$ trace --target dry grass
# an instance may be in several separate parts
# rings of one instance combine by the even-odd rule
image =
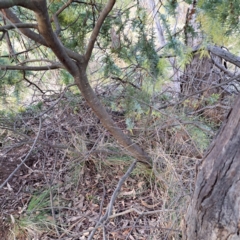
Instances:
[[[102,127],[84,101],[72,101],[66,97],[60,104],[50,111],[43,122],[40,136],[34,152],[30,157],[27,165],[9,183],[11,190],[7,186],[5,192],[1,193],[0,200],[7,199],[1,206],[2,223],[10,225],[7,239],[86,239],[101,216],[105,213],[112,195],[120,178],[122,177],[133,160],[125,152]],[[181,221],[184,216],[194,188],[195,164],[201,157],[203,151],[201,143],[195,139],[200,134],[204,135],[205,129],[201,129],[198,121],[186,121],[181,113],[170,114],[163,112],[158,116],[154,115],[143,118],[135,123],[135,128],[128,132],[151,156],[154,163],[152,168],[139,163],[125,182],[114,205],[113,212],[108,221],[97,229],[94,239],[103,239],[104,234],[109,239],[181,239]],[[19,136],[14,132],[9,132],[3,147],[3,155],[12,157],[14,163],[14,156],[20,157],[26,155],[29,149],[28,144],[18,146]],[[28,136],[29,145],[34,140],[38,122],[33,118],[34,112],[29,115],[24,114],[19,117],[19,131]],[[126,128],[124,117],[120,114],[114,116],[116,122],[124,129]],[[47,106],[43,105],[42,112]],[[8,128],[12,127],[9,121]]]

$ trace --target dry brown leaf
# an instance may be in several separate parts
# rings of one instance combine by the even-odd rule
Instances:
[[[156,207],[162,203],[160,202],[159,202],[155,204],[151,205],[146,203],[145,201],[141,200],[141,204],[147,208],[150,208],[151,209]]]
[[[13,190],[10,184],[7,182],[7,187],[8,191],[13,191]]]
[[[136,197],[136,192],[134,188],[132,191],[126,192],[122,192],[121,195],[124,196],[131,196],[132,194],[134,200]]]

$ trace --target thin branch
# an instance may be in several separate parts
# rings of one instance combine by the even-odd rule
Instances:
[[[212,60],[212,61],[214,64],[216,66],[226,74],[230,77],[234,77],[235,75],[235,74],[228,70],[221,64],[217,63],[214,59],[213,57]]]
[[[57,101],[50,107],[46,110],[34,118],[38,118],[41,117],[52,109],[54,108],[54,105],[55,107],[58,103],[63,97],[65,93],[68,89],[69,88],[72,86],[75,86],[75,84],[69,84],[64,90],[61,94],[61,95]]]
[[[49,47],[50,47],[43,37],[42,35],[38,34],[31,30],[26,28],[19,28],[19,30],[22,34],[26,36],[32,40],[44,46]],[[4,13],[7,18],[12,22],[13,26],[15,26],[15,24],[22,23],[16,15],[9,9],[4,9]],[[76,53],[69,49],[61,45],[61,49],[62,48],[65,50],[69,57],[80,62],[84,61],[83,60],[83,56],[79,55],[81,54]],[[43,14],[43,16],[48,16],[47,9]]]
[[[114,80],[115,80],[119,81],[124,84],[128,84],[141,91],[142,89],[138,86],[133,83],[126,81],[118,77],[110,77]]]
[[[124,175],[119,181],[115,190],[111,198],[108,209],[107,213],[107,217],[109,217],[111,215],[113,206],[116,199],[120,192],[120,190],[122,186],[125,181],[129,176],[135,167],[137,162],[137,160],[135,160],[130,166],[127,171]]]
[[[226,61],[231,63],[239,67],[240,67],[240,57],[237,56],[219,47],[215,46],[213,46],[209,45],[208,47],[207,45],[207,50],[208,50],[212,53],[226,60]]]
[[[0,186],[0,188],[1,190],[14,175],[21,167],[22,166],[23,166],[30,155],[35,147],[36,144],[40,135],[41,130],[42,126],[42,120],[40,117],[39,122],[39,129],[36,137],[34,141],[32,146],[31,146],[30,150],[23,160],[22,161],[18,166],[9,176]]]
[[[88,238],[88,240],[92,240],[93,237],[96,231],[102,223],[107,221],[111,215],[113,206],[116,199],[120,192],[120,190],[122,186],[125,181],[129,176],[135,167],[137,163],[137,160],[134,160],[132,164],[129,167],[127,171],[121,178],[118,183],[116,188],[113,193],[107,210],[103,217],[101,217],[99,221],[97,223],[95,227],[92,231]]]
[[[119,216],[120,216],[133,212],[135,212],[140,215],[149,215],[158,213],[167,212],[173,212],[176,210],[156,210],[144,212],[142,212],[135,208],[131,208],[131,209],[126,210],[122,212],[117,213],[110,216],[109,215],[109,219],[115,218]]]
[[[24,80],[29,83],[29,86],[33,85],[34,86],[43,94],[45,93],[38,85],[32,82],[26,78],[26,75],[24,70]]]
[[[10,57],[13,57],[15,52],[14,50],[10,39],[9,34],[10,33],[6,32],[5,37],[6,41],[6,45],[7,45]],[[3,20],[4,24],[6,24],[6,20],[4,17]]]
[[[55,32],[58,37],[61,31],[61,28],[59,23],[58,18],[56,14],[54,14],[53,17],[56,28],[56,31]]]
[[[232,108],[229,106],[224,106],[220,104],[216,104],[211,106],[206,106],[202,108],[192,112],[188,113],[188,114],[192,115],[203,111],[208,109],[212,109],[221,108],[226,110],[230,110]]]
[[[70,4],[74,1],[72,0],[68,0],[68,2],[63,5],[53,16],[51,19],[51,23],[52,22],[54,21],[55,23],[54,17],[56,16],[56,17],[62,12],[70,5],[72,5]]]
[[[14,56],[16,56],[30,52],[32,50],[39,48],[39,44],[38,46],[36,46],[32,48],[27,49],[27,50],[16,53],[14,53]],[[9,55],[1,55],[0,58],[8,58],[11,56]]]
[[[32,59],[24,61],[19,63],[18,65],[23,65],[27,63],[34,62],[48,62],[52,64],[53,65],[62,65],[60,63],[52,61],[48,59],[41,58],[39,59]]]
[[[109,13],[112,9],[116,1],[117,0],[109,0],[107,4],[101,13],[91,35],[87,48],[85,55],[85,58],[87,62],[88,62],[91,56],[93,48],[100,30],[105,19],[108,15]]]
[[[54,69],[64,68],[63,67],[61,64],[54,64],[56,65],[52,64],[54,65],[42,66],[18,66],[4,65],[0,65],[0,70],[17,70],[34,71],[44,71]]]
[[[23,23],[18,23],[14,24],[15,25],[11,24],[2,26],[0,26],[0,31],[4,31],[18,28],[33,28],[37,29],[38,25],[37,24]]]

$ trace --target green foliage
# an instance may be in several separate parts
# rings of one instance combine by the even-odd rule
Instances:
[[[200,21],[201,25],[201,29],[205,32],[207,37],[206,41],[211,42],[213,42],[218,45],[226,45],[227,41],[228,43],[229,38],[226,33],[228,30],[226,24],[225,26],[216,19],[209,15],[203,14],[199,14],[198,19]]]
[[[72,84],[74,81],[73,77],[65,70],[60,70],[61,79],[64,84],[67,85]]]
[[[206,150],[209,145],[210,141],[210,139],[206,133],[206,132],[197,127],[194,127],[190,126],[192,127],[188,127],[188,131],[192,139],[195,143],[198,148],[201,152],[202,153]],[[208,129],[207,125],[206,127],[206,131]]]
[[[125,88],[125,96],[122,100],[121,98],[121,105],[126,112],[126,115],[130,117],[136,116],[140,116],[142,113],[147,111],[148,109],[148,108],[144,103],[150,104],[150,95],[143,91],[136,91],[136,89],[131,86]]]
[[[105,78],[106,77],[107,77],[112,74],[113,75],[117,76],[121,76],[121,69],[116,65],[114,61],[110,56],[106,56],[103,60],[104,66],[103,70]]]
[[[128,131],[129,129],[131,132],[134,127],[134,121],[130,118],[126,118],[126,123]]]
[[[178,4],[177,0],[169,0],[168,2],[167,0],[164,6],[168,14],[175,16],[176,15],[176,11]]]
[[[234,33],[238,32],[239,34],[240,27],[239,22],[240,8],[239,1],[237,0],[202,0],[198,1],[198,7],[210,18],[217,24],[219,28],[220,24],[221,24],[221,35],[224,34],[228,35]]]
[[[27,212],[32,213],[32,212],[42,208],[44,208],[48,207],[50,203],[49,200],[49,190],[46,190],[41,193],[37,193],[34,195],[32,197],[28,205],[28,207]]]
[[[50,206],[49,195],[49,190],[44,190],[43,192],[33,195],[28,205],[28,207],[26,211],[20,218],[15,220],[15,223],[13,229],[14,235],[19,236],[23,235],[27,233],[28,233],[28,236],[35,235],[40,232],[53,227],[54,223],[54,222],[51,216]]]

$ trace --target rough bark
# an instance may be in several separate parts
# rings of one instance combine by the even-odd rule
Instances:
[[[240,96],[238,96],[233,108],[229,113],[226,120],[204,158],[197,168],[197,176],[194,194],[188,209],[184,230],[184,239],[194,240],[209,239],[207,240],[224,239],[233,240],[240,239],[240,204],[240,132]]]
[[[218,133],[201,162],[196,165],[196,179],[195,188],[183,225],[183,239],[186,240],[233,240],[240,239],[240,211],[239,207],[240,199],[240,127],[240,96],[238,96],[233,107],[228,114]],[[238,66],[240,62],[239,58],[224,50],[215,46],[208,46],[207,49],[211,54],[211,58],[206,57],[200,58],[199,54],[195,54],[192,61],[186,68],[183,77],[184,82],[182,90],[184,94],[197,93],[194,97],[200,99],[201,89],[210,89],[202,93],[207,97],[214,93],[219,93],[219,89],[213,87],[227,79],[226,75],[233,77],[232,72],[223,71],[224,67],[221,62],[222,58]],[[196,11],[197,1],[193,0],[192,8],[188,12],[186,25],[191,26],[199,33],[195,18],[196,18]],[[186,43],[192,47],[197,44],[201,43],[200,33],[197,38],[191,38],[186,33]]]
[[[211,87],[220,83],[223,79],[224,74],[223,74],[219,68],[214,65],[212,58],[208,57],[200,57],[199,53],[195,54],[190,64],[187,65],[185,69],[184,73],[181,77],[181,93],[186,96],[191,94],[196,93],[195,99],[199,97],[197,93],[203,89],[210,88],[211,88],[211,91],[207,94],[205,91],[204,96],[209,95],[213,93],[218,93],[220,89],[212,89]],[[214,56],[214,61],[220,64],[221,64],[221,58]]]

